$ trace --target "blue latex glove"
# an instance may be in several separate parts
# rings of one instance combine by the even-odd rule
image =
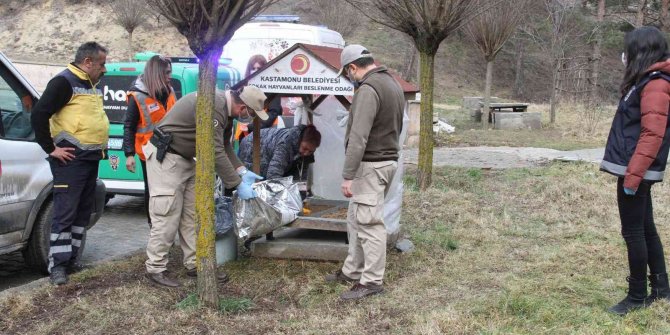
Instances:
[[[238,185],[236,189],[238,195],[240,199],[245,200],[251,199],[257,197],[257,196],[256,192],[252,189],[251,185],[243,182]]]
[[[265,178],[256,174],[251,171],[247,170],[246,172],[241,175],[241,176],[243,183],[245,183],[249,185],[251,185],[257,181],[255,180],[262,180]]]
[[[631,195],[629,196],[635,195],[636,192],[637,191],[629,188],[624,188],[624,193],[627,195]]]

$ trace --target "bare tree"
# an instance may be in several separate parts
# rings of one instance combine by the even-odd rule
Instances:
[[[636,18],[636,26],[639,27],[643,26],[645,21],[645,12],[647,5],[647,0],[638,0],[638,6]]]
[[[108,5],[109,12],[113,18],[115,23],[125,29],[128,34],[128,45],[129,59],[132,59],[134,51],[133,44],[133,32],[143,23],[144,23],[147,16],[146,4],[144,0],[115,0]]]
[[[514,32],[521,20],[523,11],[525,7],[525,1],[513,0],[503,0],[488,9],[473,19],[464,27],[467,34],[483,54],[487,64],[484,102],[484,106],[481,120],[482,128],[487,128],[488,124],[488,116],[490,103],[492,79],[493,75],[493,63],[498,53]],[[490,1],[484,0],[477,0],[476,2],[480,8]]]
[[[529,24],[523,25],[520,29],[530,40],[534,45],[538,46],[544,55],[549,55],[551,62],[550,68],[551,72],[550,107],[550,117],[551,123],[555,123],[560,95],[563,86],[570,85],[578,87],[582,95],[584,83],[588,77],[585,73],[590,71],[587,60],[592,51],[582,44],[587,33],[583,30],[577,19],[580,3],[567,0],[545,0],[541,2],[531,1],[528,6],[543,13],[544,20],[536,20]],[[577,88],[570,88],[571,93]],[[575,84],[575,80],[581,83]]]
[[[356,29],[360,28],[363,17],[354,7],[343,5],[341,1],[333,0],[307,0],[302,3],[306,11],[312,15],[319,23],[325,25],[329,28],[339,32],[345,39],[345,40],[352,36],[352,35]]]
[[[236,30],[258,13],[278,0],[148,0],[150,5],[177,28],[180,33],[186,37],[192,51],[200,60],[198,90],[196,113],[196,207],[197,243],[196,248],[198,277],[197,281],[199,300],[204,306],[215,308],[218,302],[216,274],[214,215],[214,175],[214,132],[212,112],[214,108],[214,99],[218,66],[223,47],[230,39]]]
[[[516,43],[515,64],[515,78],[513,91],[514,93],[514,97],[518,99],[522,98],[524,95],[524,63],[525,51],[526,43],[524,38],[519,31],[514,39]],[[521,28],[520,31],[524,31]]]
[[[660,15],[660,23],[661,29],[665,32],[669,32],[670,28],[668,20],[669,0],[662,0],[661,2]]]
[[[598,6],[596,18],[595,39],[593,47],[592,66],[592,91],[590,102],[594,103],[599,100],[599,95],[598,84],[600,71],[601,59],[601,48],[603,40],[603,27],[606,8],[605,0],[598,0]]]
[[[470,18],[476,14],[479,9],[474,1],[466,0],[425,0],[421,1],[409,0],[346,0],[374,21],[389,28],[405,33],[411,37],[419,53],[420,63],[420,72],[421,106],[420,129],[419,158],[417,181],[421,190],[425,190],[430,186],[432,178],[433,152],[434,141],[432,128],[433,108],[434,62],[435,56],[442,41],[459,28]]]
[[[407,46],[405,53],[405,57],[404,57],[407,61],[406,60],[402,74],[403,79],[410,82],[415,78],[416,72],[416,64],[418,56],[418,53],[413,43],[411,41]]]
[[[553,124],[556,120],[556,113],[558,106],[561,72],[564,67],[569,44],[573,41],[571,31],[577,28],[574,26],[571,27],[569,18],[574,8],[574,4],[560,0],[545,0],[545,4],[549,17],[549,21],[551,28],[551,33],[549,50],[552,60],[552,85],[550,101],[550,122]]]

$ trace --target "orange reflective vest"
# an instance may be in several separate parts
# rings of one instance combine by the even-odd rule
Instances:
[[[142,146],[149,142],[150,139],[153,135],[153,131],[156,123],[160,121],[177,101],[173,90],[167,100],[167,106],[163,106],[159,101],[141,92],[135,91],[129,91],[127,97],[133,96],[138,108],[140,116],[135,137],[135,151],[142,161],[146,160],[142,150]]]
[[[253,127],[253,123],[248,123],[250,124],[239,122],[237,122],[234,134],[234,139],[238,141],[240,140],[240,137],[245,137],[250,133],[249,129]],[[279,115],[274,121],[271,127],[277,127],[279,122]],[[266,111],[267,114],[267,108],[265,111]]]

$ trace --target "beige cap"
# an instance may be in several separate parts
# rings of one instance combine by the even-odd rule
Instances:
[[[354,45],[349,45],[342,50],[340,57],[341,67],[337,75],[338,77],[344,73],[344,68],[351,63],[361,58],[372,58],[372,56],[366,48],[361,45],[353,44]]]
[[[252,85],[247,86],[243,87],[240,93],[240,98],[244,103],[247,106],[252,109],[261,120],[267,120],[269,115],[265,112],[264,107],[265,101],[267,97],[260,89]]]

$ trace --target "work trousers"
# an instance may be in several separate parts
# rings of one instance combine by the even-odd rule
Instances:
[[[55,267],[67,266],[77,261],[79,250],[85,238],[86,228],[90,221],[91,215],[95,208],[95,191],[99,160],[83,160],[76,158],[64,164],[52,157],[48,157],[54,182],[53,191],[53,217],[51,227],[48,271]]]
[[[142,169],[144,184],[144,206],[149,226],[151,226],[151,217],[149,211],[149,204],[150,196],[148,184],[148,181],[146,161],[142,160],[140,160],[140,164]]]
[[[382,285],[385,268],[387,232],[384,223],[384,200],[397,168],[397,161],[383,161],[381,162],[362,162],[356,174],[352,184],[352,191],[353,195],[350,201],[347,218],[348,227],[349,245],[348,255],[342,269],[343,274],[358,281],[364,285],[371,284]]]
[[[187,269],[193,269],[196,265],[195,187],[195,161],[191,159],[186,159],[177,154],[167,153],[161,163],[156,160],[156,148],[150,141],[142,148],[145,154],[150,198],[149,203],[149,210],[152,224],[147,249],[147,260],[145,264],[148,273],[159,273],[167,270],[169,248],[173,245],[177,232],[179,233],[181,247],[184,255],[183,264]]]
[[[648,266],[650,274],[659,274],[666,273],[666,268],[663,247],[654,222],[651,189],[652,183],[644,181],[640,184],[635,195],[630,196],[624,193],[623,178],[619,178],[617,185],[617,195],[618,207],[622,226],[621,233],[626,243],[630,274],[630,277],[635,280],[642,280],[646,278]]]

